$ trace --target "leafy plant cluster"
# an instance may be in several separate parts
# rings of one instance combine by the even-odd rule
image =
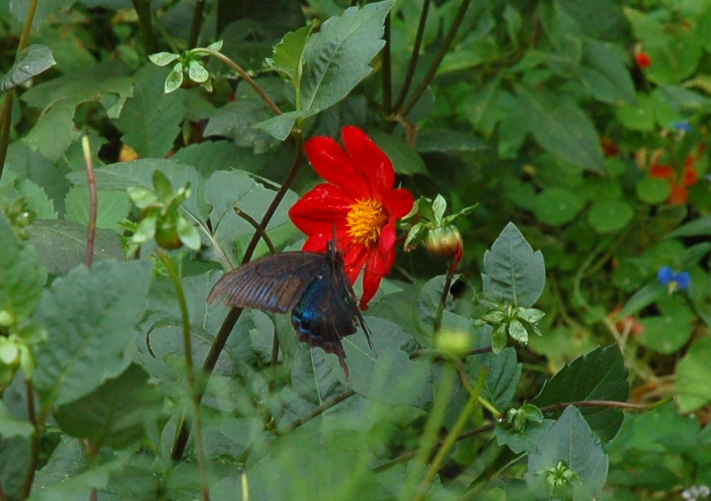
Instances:
[[[0,499],[640,499],[672,496],[701,500],[711,483],[709,261],[711,227],[708,140],[711,3],[685,0],[545,0],[290,1],[15,0],[0,5],[0,475]],[[299,250],[304,239],[289,219],[288,210],[317,180],[304,161],[304,142],[316,136],[337,137],[344,124],[362,128],[391,159],[401,185],[419,197],[412,214],[401,222],[399,258],[364,316],[372,335],[372,350],[361,332],[343,340],[351,375],[346,379],[336,357],[298,342],[287,317],[205,303],[220,274],[273,250]]]

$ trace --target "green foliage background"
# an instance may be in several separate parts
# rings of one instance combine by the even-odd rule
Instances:
[[[711,107],[711,2],[707,0],[470,0],[340,1],[14,0],[0,4],[0,205],[0,499],[195,499],[209,491],[211,499],[608,499],[674,498],[693,486],[711,485],[710,293],[711,207],[708,136]],[[284,182],[288,188],[265,229],[278,249],[299,249],[303,241],[286,212],[318,179],[308,166],[289,179],[305,139],[321,135],[337,138],[343,124],[363,128],[391,158],[400,184],[420,197],[444,196],[464,240],[464,255],[450,295],[446,264],[418,249],[401,254],[366,315],[375,350],[370,349],[361,333],[344,340],[352,377],[346,382],[336,358],[298,343],[286,317],[243,311],[211,371],[198,371],[195,383],[186,371],[185,332],[196,369],[213,354],[229,309],[204,302],[221,272],[269,251],[263,242],[251,249],[255,227],[233,213],[234,206],[260,221]],[[91,182],[86,178],[87,151],[95,169],[98,206],[91,267],[86,267]],[[438,326],[476,352],[442,362],[448,348],[434,340]],[[677,291],[657,278],[662,267],[689,274],[691,286]],[[185,248],[162,255],[154,241],[172,228]],[[197,422],[184,455],[174,452],[182,421]],[[281,343],[278,364],[271,366],[273,337]],[[205,390],[196,416],[193,388]],[[269,104],[255,92],[246,75],[271,99]],[[132,234],[148,235],[139,251]],[[544,311],[541,323],[524,321]]]

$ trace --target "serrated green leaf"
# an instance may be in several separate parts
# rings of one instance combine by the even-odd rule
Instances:
[[[427,168],[424,162],[416,150],[410,147],[403,141],[388,134],[376,130],[371,132],[371,137],[385,153],[391,161],[394,169],[396,173],[408,175],[419,174],[427,174]]]
[[[540,408],[553,404],[591,400],[626,401],[629,392],[628,373],[619,349],[615,344],[602,348],[598,348],[591,352],[570,362],[545,383],[540,393],[530,402]],[[622,410],[613,408],[598,408],[590,407],[581,411],[591,428],[606,442],[612,439],[618,431],[623,419]],[[553,415],[560,415],[559,411]]]
[[[263,131],[280,141],[284,141],[289,135],[297,119],[311,116],[322,110],[313,107],[311,110],[301,112],[295,111],[291,112],[287,112],[272,118],[256,123],[254,127]]]
[[[544,90],[522,85],[516,85],[516,92],[522,106],[522,114],[527,117],[530,131],[538,143],[544,148],[568,163],[588,170],[601,171],[604,167],[604,160],[598,135],[590,119],[575,105]]]
[[[131,207],[128,195],[124,192],[117,192],[99,191],[97,194],[97,214],[96,227],[102,229],[109,229],[121,234],[124,230],[119,223],[128,217]],[[90,197],[88,189],[84,187],[74,186],[68,191],[65,201],[66,219],[84,225],[88,225],[89,221],[90,203]]]
[[[294,85],[298,86],[301,79],[303,64],[303,57],[306,44],[312,30],[313,25],[309,24],[293,32],[287,33],[279,43],[274,48],[274,52],[273,57],[267,60],[269,66],[286,76]]]
[[[605,484],[608,468],[608,459],[599,440],[592,431],[578,409],[570,405],[551,428],[541,436],[535,450],[529,454],[526,482],[538,499],[546,499],[557,497],[555,492],[548,492],[545,485],[547,470],[555,467],[563,460],[577,476],[578,481],[572,482],[573,499],[594,499]]]
[[[350,7],[341,16],[328,19],[321,26],[319,32],[309,38],[304,53],[304,70],[301,87],[302,97],[302,109],[306,111],[326,109],[346,97],[355,86],[371,72],[370,62],[385,44],[382,38],[384,30],[384,19],[393,4],[393,0],[388,0],[365,5],[360,8]]]
[[[35,220],[27,229],[30,235],[29,243],[36,249],[39,260],[50,273],[58,275],[63,275],[76,266],[85,262],[88,231],[86,226],[71,221],[55,220]],[[114,231],[100,229],[96,231],[93,258],[94,262],[107,259],[124,260],[124,255],[119,237]]]
[[[21,322],[30,316],[39,302],[43,287],[47,278],[47,273],[40,265],[34,249],[20,244],[4,214],[0,211],[0,264],[0,311],[7,317],[4,323],[10,325]]]
[[[487,295],[521,307],[530,307],[536,302],[542,293],[545,285],[545,267],[542,252],[534,251],[513,223],[508,223],[492,246],[491,250],[487,251],[484,256],[484,267],[485,271],[482,275],[484,291]]]
[[[28,204],[28,208],[34,212],[37,219],[56,219],[57,217],[53,201],[47,195],[44,189],[28,179],[23,179],[16,184],[17,192],[26,197]]]
[[[56,64],[51,51],[48,46],[37,44],[33,44],[22,50],[18,55],[16,61],[6,74],[0,78],[0,95],[15,87],[25,82],[31,78],[45,71]]]
[[[164,94],[164,84],[167,85],[168,70],[147,63],[133,77],[134,86],[133,91],[133,97],[127,101],[120,116],[114,123],[123,133],[122,140],[129,145],[142,157],[162,158],[172,149],[174,141],[180,131],[179,126],[186,116],[186,110],[184,104],[184,93],[179,91],[168,94]],[[182,70],[178,72],[182,80]]]
[[[77,400],[60,407],[54,414],[62,431],[73,437],[87,439],[98,447],[106,446],[115,449],[124,449],[142,438],[145,433],[145,426],[159,415],[163,402],[163,398],[156,386],[148,383],[148,374],[138,365],[132,364],[125,371],[115,378],[109,379],[91,393]]]
[[[194,167],[173,159],[142,159],[134,161],[114,163],[95,170],[95,175],[97,187],[100,191],[120,191],[125,192],[132,187],[138,187],[153,191],[153,171],[158,170],[168,176],[172,186],[183,187],[190,183],[191,189],[195,195],[185,201],[182,206],[193,216],[199,220],[203,221],[208,209],[201,198],[204,181]],[[66,177],[77,186],[87,186],[86,176],[81,172],[73,172]]]
[[[121,262],[104,262],[95,263],[91,268],[77,267],[65,277],[56,280],[44,294],[34,317],[48,330],[49,338],[36,352],[37,366],[34,376],[35,387],[40,395],[43,407],[60,406],[87,395],[109,379],[120,375],[129,364],[133,355],[136,332],[133,328],[141,318],[146,307],[146,300],[152,273],[152,263],[143,261]]]

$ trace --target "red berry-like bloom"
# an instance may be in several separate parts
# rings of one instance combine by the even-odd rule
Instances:
[[[640,68],[645,69],[649,67],[652,61],[650,56],[647,53],[643,52],[639,52],[634,56],[637,64]]]
[[[309,237],[302,250],[323,253],[332,237],[334,226],[339,250],[343,255],[346,273],[353,284],[363,268],[363,294],[360,301],[360,308],[364,310],[377,291],[383,277],[388,274],[395,260],[396,222],[410,212],[414,203],[414,197],[407,189],[394,188],[395,174],[390,160],[362,130],[352,126],[344,126],[341,132],[344,149],[330,137],[315,137],[306,142],[304,149],[314,169],[327,183],[320,184],[307,193],[290,209],[289,214],[294,224]]]

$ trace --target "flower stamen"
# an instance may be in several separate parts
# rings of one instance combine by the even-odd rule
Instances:
[[[363,199],[357,201],[351,206],[347,216],[348,234],[355,243],[363,244],[368,249],[379,240],[381,230],[388,220],[387,215],[380,201],[372,199]]]

